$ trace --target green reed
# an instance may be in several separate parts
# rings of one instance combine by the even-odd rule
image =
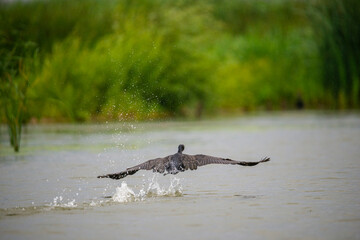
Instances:
[[[319,1],[312,5],[310,12],[310,16],[316,33],[318,33],[317,38],[319,57],[321,60],[322,82],[325,89],[329,90],[331,98],[334,99],[332,103],[336,108],[351,108],[360,106],[360,14],[360,2],[356,0],[329,0],[325,1]]]
[[[11,56],[6,56],[3,60],[1,80],[0,91],[1,96],[0,101],[0,105],[3,111],[8,128],[9,137],[11,146],[13,147],[15,152],[19,152],[21,139],[22,125],[26,122],[27,114],[27,93],[31,82],[31,78],[29,68],[31,60],[19,57]],[[15,64],[16,70],[6,66],[12,62]]]

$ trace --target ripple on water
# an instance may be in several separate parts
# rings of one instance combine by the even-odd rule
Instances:
[[[251,195],[244,195],[236,194],[233,196],[238,197],[245,199],[252,199],[260,197],[261,196]]]

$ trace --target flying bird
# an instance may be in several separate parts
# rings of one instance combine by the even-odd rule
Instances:
[[[270,161],[270,157],[264,157],[261,161],[253,162],[237,161],[226,158],[215,157],[201,154],[191,155],[183,154],[185,147],[182,143],[178,147],[178,152],[172,155],[167,156],[163,158],[158,158],[150,160],[120,172],[98,176],[98,178],[109,178],[118,180],[123,178],[129,175],[133,175],[140,170],[153,170],[153,172],[164,173],[164,175],[169,174],[176,174],[180,172],[184,172],[186,170],[196,170],[198,167],[210,164],[227,164],[247,166],[254,166],[260,163]]]

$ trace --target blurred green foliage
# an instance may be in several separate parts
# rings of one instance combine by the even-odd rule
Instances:
[[[305,1],[283,0],[264,1],[256,0],[193,1],[151,0],[114,0],[110,1],[90,0],[79,1],[63,0],[39,1],[0,3],[1,103],[4,109],[1,120],[11,122],[7,112],[17,112],[16,107],[10,107],[9,100],[20,103],[23,115],[18,122],[25,122],[29,120],[67,121],[153,119],[172,117],[197,117],[222,112],[279,109],[294,109],[300,103],[308,108],[359,107],[359,19],[360,13],[358,0],[325,0],[309,3]],[[21,71],[26,68],[26,75]]]
[[[320,0],[313,3],[309,11],[311,21],[316,34],[316,41],[318,46],[322,84],[327,91],[330,104],[337,108],[349,108],[347,107],[358,108],[360,105],[360,1],[356,0]]]

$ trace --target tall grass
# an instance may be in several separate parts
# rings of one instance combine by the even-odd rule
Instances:
[[[3,56],[1,64],[0,87],[0,96],[1,94],[0,102],[1,112],[4,113],[6,122],[7,122],[10,141],[11,145],[17,153],[19,151],[20,145],[22,127],[23,123],[27,121],[27,92],[32,80],[33,69],[29,69],[30,67],[34,67],[35,63],[33,59],[30,55],[24,57],[16,55],[17,49],[13,49],[13,51]],[[31,49],[31,44],[25,44],[25,46],[18,46],[18,48],[24,47],[27,50]]]
[[[360,15],[360,2],[356,0],[329,0],[323,1],[321,0],[312,5],[310,12],[310,16],[312,20],[313,26],[317,34],[317,40],[319,55],[321,60],[322,82],[325,89],[329,90],[330,94],[329,98],[334,107],[341,108],[351,108],[360,106]]]

